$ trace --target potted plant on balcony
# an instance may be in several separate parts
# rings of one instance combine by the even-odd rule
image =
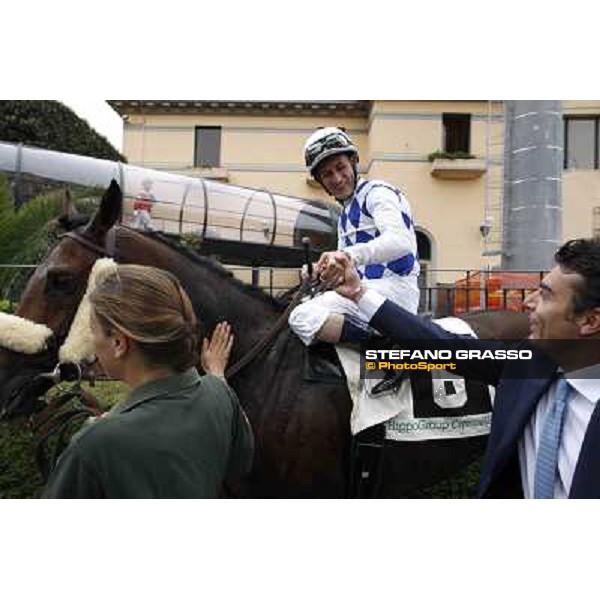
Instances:
[[[463,151],[446,152],[438,149],[428,155],[428,159],[432,164],[431,171],[431,175],[438,178],[447,179],[477,179],[485,172],[486,168],[485,161],[479,159],[473,154]]]
[[[457,151],[451,152],[443,151],[438,149],[427,156],[430,163],[437,159],[446,159],[450,160],[465,159],[476,159],[475,155],[464,151]]]

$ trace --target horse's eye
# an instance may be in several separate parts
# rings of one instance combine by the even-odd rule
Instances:
[[[78,282],[75,276],[71,273],[60,271],[53,272],[49,272],[47,276],[46,289],[46,293],[51,295],[54,294],[70,294],[75,293],[78,289]]]

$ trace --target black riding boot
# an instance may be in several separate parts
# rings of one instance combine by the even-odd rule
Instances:
[[[366,323],[346,314],[340,337],[340,342],[362,342],[376,339],[381,340],[382,336],[375,330]],[[398,371],[386,368],[384,378],[374,386],[370,393],[373,396],[398,390],[405,376],[404,371]]]
[[[367,323],[349,315],[344,315],[344,321],[339,341],[343,343],[363,342],[375,339],[381,339],[381,335],[374,329],[367,324]]]

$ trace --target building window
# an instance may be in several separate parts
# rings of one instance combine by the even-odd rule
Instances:
[[[444,138],[443,143],[445,152],[452,153],[459,152],[470,153],[470,133],[471,115],[462,113],[443,113],[442,117]]]
[[[195,127],[195,134],[194,166],[203,168],[210,167],[220,167],[220,161],[221,133],[221,127]]]
[[[565,127],[564,136],[564,167],[567,169],[599,169],[599,125],[600,117],[587,117],[565,117],[564,122]]]
[[[420,231],[416,231],[417,248],[417,252],[420,265],[420,272],[418,278],[418,285],[421,292],[418,311],[422,314],[424,313],[431,314],[434,312],[433,288],[431,287],[430,274],[431,257],[432,253],[431,248],[431,241],[427,235]]]
[[[596,237],[600,237],[600,206],[593,208],[593,236]]]

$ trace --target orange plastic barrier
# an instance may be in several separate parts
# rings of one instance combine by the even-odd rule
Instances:
[[[466,278],[458,280],[455,285],[454,302],[454,315],[482,309],[487,310],[505,310],[522,311],[523,301],[529,292],[537,289],[541,279],[541,273],[495,272],[474,272]]]

